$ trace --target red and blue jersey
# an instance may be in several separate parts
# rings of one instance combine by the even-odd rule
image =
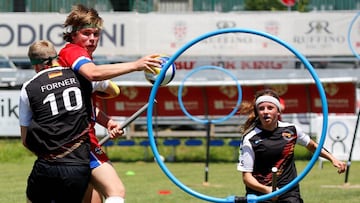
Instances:
[[[89,63],[93,63],[93,59],[88,53],[85,49],[78,45],[69,43],[59,52],[59,58],[58,60],[60,65],[66,67],[71,67],[74,71],[78,73],[82,65]],[[95,168],[105,162],[109,161],[109,159],[99,144],[96,135],[95,129],[94,127],[96,119],[95,112],[95,108],[93,108],[92,127],[89,132],[90,136],[91,150],[90,156],[91,160],[90,167]],[[94,101],[94,95],[93,98]]]

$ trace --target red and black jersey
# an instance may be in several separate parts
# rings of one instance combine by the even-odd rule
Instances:
[[[28,112],[32,118],[28,128],[26,140],[27,147],[41,158],[57,162],[64,162],[78,164],[89,164],[89,141],[88,130],[90,121],[92,84],[86,79],[69,68],[56,67],[41,71],[22,86],[20,103],[27,103],[30,111],[22,110],[27,107],[22,104],[21,113]],[[25,115],[22,117],[30,117]]]
[[[245,172],[252,172],[252,174],[261,184],[271,186],[272,182],[272,167],[278,167],[277,180],[277,187],[281,188],[297,177],[297,172],[294,159],[294,148],[297,143],[306,146],[310,141],[310,137],[302,132],[298,127],[292,124],[279,121],[278,126],[274,131],[267,131],[256,127],[245,136],[242,145],[240,146],[241,154],[239,160],[238,170]],[[294,197],[298,196],[300,199],[299,187],[298,185],[291,190],[280,197],[285,198],[290,196]],[[252,194],[261,195],[261,193],[254,191],[250,188],[246,188],[248,194]]]

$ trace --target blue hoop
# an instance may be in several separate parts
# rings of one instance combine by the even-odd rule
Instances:
[[[202,40],[217,35],[229,33],[243,33],[252,34],[264,37],[274,41],[286,48],[296,56],[305,66],[314,80],[320,96],[321,100],[323,116],[322,133],[317,148],[308,164],[298,176],[288,184],[282,188],[274,192],[260,196],[252,195],[248,195],[247,198],[248,203],[255,203],[259,201],[263,201],[279,195],[289,190],[304,178],[309,172],[316,162],[319,156],[325,140],[327,130],[328,118],[328,107],[325,92],[320,80],[310,62],[300,53],[290,45],[278,38],[267,33],[249,29],[235,28],[229,28],[227,29],[222,29],[207,33],[196,38],[186,44],[177,51],[169,60],[160,73],[159,78],[164,78],[166,71],[177,58],[190,47]],[[206,201],[224,203],[231,203],[235,202],[235,196],[230,196],[226,198],[218,198],[205,195],[191,189],[178,180],[168,169],[161,160],[155,141],[153,133],[152,117],[155,98],[161,79],[157,79],[152,87],[149,98],[149,105],[147,111],[147,122],[148,134],[151,148],[154,155],[159,166],[168,178],[177,186],[189,194]]]
[[[348,45],[350,49],[356,58],[360,60],[360,56],[356,51],[352,44],[351,37],[351,32],[354,24],[358,17],[360,16],[360,12],[357,13],[357,14],[352,20],[349,26],[348,31]]]
[[[237,111],[241,104],[242,98],[242,90],[239,82],[237,78],[229,71],[221,67],[213,66],[200,66],[190,71],[185,77],[182,81],[182,82],[179,89],[178,90],[178,101],[181,109],[185,115],[194,121],[197,122],[204,124],[213,123],[219,123],[227,120],[233,116]],[[235,82],[237,87],[238,93],[238,97],[237,101],[236,106],[229,114],[223,117],[216,119],[211,120],[209,119],[200,119],[190,114],[186,109],[183,103],[182,98],[183,87],[186,80],[191,76],[197,72],[201,71],[202,70],[206,70],[208,69],[213,69],[218,70],[223,72],[232,78]]]

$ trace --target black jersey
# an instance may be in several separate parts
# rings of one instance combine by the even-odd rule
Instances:
[[[293,124],[278,121],[278,127],[273,131],[267,131],[256,127],[245,136],[241,148],[241,153],[238,168],[238,170],[246,172],[252,172],[252,174],[261,184],[271,186],[272,182],[272,167],[277,167],[278,169],[277,187],[281,188],[296,178],[297,174],[294,158],[294,148],[297,143],[305,146],[310,142],[310,137],[302,132],[303,131]],[[300,199],[299,187],[297,184],[293,189],[281,196],[283,199],[294,197]],[[248,194],[253,194],[260,195],[262,194],[247,187],[246,189]]]
[[[88,129],[90,121],[92,84],[82,76],[73,72],[73,69],[58,67],[41,71],[37,74],[29,81],[23,85],[22,90],[21,97],[27,97],[29,106],[32,113],[32,119],[28,129],[26,140],[26,144],[28,148],[41,158],[57,162],[64,162],[78,164],[89,164],[89,142]]]

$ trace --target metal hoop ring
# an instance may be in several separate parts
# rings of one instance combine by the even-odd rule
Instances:
[[[191,119],[196,122],[203,123],[201,124],[214,123],[212,124],[223,122],[231,118],[237,111],[240,106],[242,99],[242,92],[240,84],[238,80],[235,75],[234,75],[229,71],[221,67],[213,66],[201,66],[194,69],[188,73],[182,81],[179,87],[178,92],[178,101],[181,109],[185,115]],[[230,113],[223,117],[216,119],[201,119],[194,116],[189,113],[186,109],[183,103],[182,96],[182,95],[184,84],[189,77],[198,72],[204,70],[210,70],[218,70],[224,73],[230,77],[235,81],[237,88],[238,92],[238,96],[236,105],[235,107]]]
[[[328,118],[328,107],[325,92],[320,80],[310,62],[298,51],[290,45],[277,37],[264,32],[249,29],[235,28],[229,28],[227,29],[222,29],[207,33],[196,38],[186,44],[178,50],[175,54],[170,57],[169,61],[161,71],[159,78],[164,78],[166,71],[177,58],[190,47],[202,40],[217,35],[229,33],[246,33],[261,36],[272,40],[286,48],[296,56],[303,63],[314,80],[320,96],[323,115],[323,120],[321,137],[319,141],[318,146],[308,164],[298,176],[288,184],[282,188],[274,192],[260,196],[252,195],[247,195],[247,201],[253,203],[270,199],[283,193],[289,190],[307,175],[316,162],[319,156],[326,137]],[[153,133],[152,117],[153,111],[153,102],[155,101],[155,97],[160,84],[161,79],[157,79],[152,87],[149,98],[149,106],[147,110],[147,122],[148,134],[151,148],[154,155],[159,166],[168,178],[176,185],[184,191],[200,199],[211,202],[228,203],[233,203],[235,200],[235,196],[230,196],[226,198],[218,198],[205,195],[195,191],[185,185],[176,178],[168,169],[160,157],[155,141]]]
[[[355,22],[358,18],[360,16],[360,12],[357,13],[357,14],[352,20],[349,26],[348,31],[348,45],[350,49],[356,58],[360,60],[360,56],[359,53],[357,53],[353,45],[352,46],[351,36],[351,32],[353,28],[353,26]]]

